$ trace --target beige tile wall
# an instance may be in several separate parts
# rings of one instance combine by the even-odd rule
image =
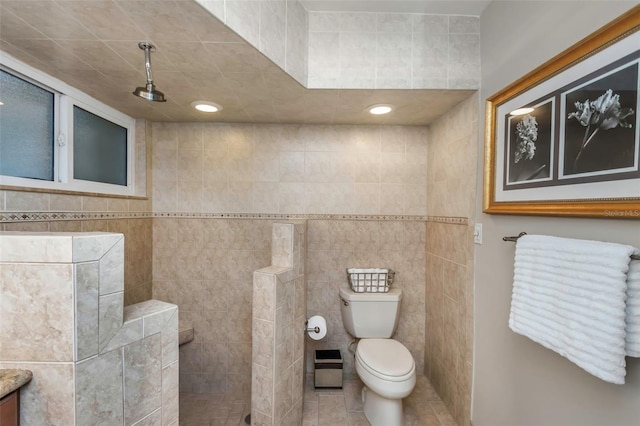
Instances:
[[[153,128],[153,195],[155,212],[213,213],[370,214],[424,215],[426,211],[427,128],[392,126],[263,125],[180,123],[154,123]],[[181,319],[193,322],[196,339],[181,349],[181,390],[199,393],[248,393],[251,352],[250,303],[251,273],[269,264],[271,221],[210,219],[156,218],[154,224],[153,296],[180,305]],[[313,282],[309,281],[307,299],[315,314],[325,315],[330,323],[330,338],[318,345],[342,348],[349,375],[355,375],[345,347],[350,340],[342,326],[337,299],[337,285],[346,283],[343,269],[349,266],[379,266],[383,263],[399,271],[397,285],[407,290],[402,319],[396,336],[408,346],[422,370],[424,345],[424,302],[425,222],[377,221],[312,221],[308,225],[309,235],[316,233],[316,248],[309,247],[308,263]]]
[[[478,97],[477,93],[455,107],[435,122],[429,126],[429,156],[427,170],[427,188],[428,216],[461,217],[473,218],[475,214],[475,176],[477,155]]]
[[[298,0],[281,0],[259,1],[235,0],[195,0],[203,7],[215,16],[276,64],[286,71],[301,84],[306,85],[308,64],[307,55],[308,22],[307,12]]]
[[[185,392],[216,394],[229,394],[249,397],[251,380],[251,353],[252,332],[251,325],[253,272],[270,264],[271,254],[271,221],[250,220],[194,219],[155,218],[153,225],[153,298],[178,304],[180,311],[180,321],[192,325],[194,329],[194,341],[180,347],[180,389]]]
[[[426,211],[427,149],[427,127],[376,126],[272,125],[221,124],[205,123],[154,123],[153,128],[153,195],[155,212],[275,213],[424,215]]]
[[[249,1],[227,0],[196,0],[205,8],[301,83],[309,88],[390,89],[477,89],[479,84],[480,64],[479,18],[470,16],[350,12],[307,12],[297,0]]]
[[[342,12],[310,12],[309,17],[309,68],[308,87],[317,88],[431,89],[478,89],[480,72],[480,55],[479,18],[467,16],[384,13]]]
[[[249,393],[251,352],[252,271],[269,265],[271,256],[271,220],[255,220],[155,218],[154,226],[153,298],[178,304],[182,321],[190,322],[194,327],[194,341],[181,347],[181,389],[186,392],[242,395]],[[346,284],[346,266],[388,266],[398,271],[394,285],[406,292],[396,337],[412,351],[420,372],[423,366],[424,341],[425,223],[406,221],[372,221],[310,220],[308,224],[307,285],[308,316],[319,314],[325,316],[329,325],[329,337],[319,342],[307,342],[307,354],[316,349],[341,348],[345,361],[345,374],[355,377],[352,360],[348,355],[347,346],[351,339],[345,332],[340,315],[337,288]],[[312,366],[308,363],[305,371],[312,372]]]
[[[473,329],[473,234],[475,211],[475,192],[478,96],[474,95],[454,108],[430,127],[430,146],[428,168],[428,216],[469,218],[469,225],[428,222],[426,233],[426,283],[425,372],[459,425],[470,425],[470,417]]]
[[[348,350],[348,345],[353,339],[344,329],[341,316],[338,289],[347,286],[346,267],[388,267],[396,271],[393,287],[403,289],[403,297],[399,322],[394,338],[403,343],[412,352],[419,374],[422,374],[424,363],[425,333],[424,327],[425,321],[425,223],[420,221],[366,221],[310,220],[308,224],[307,285],[307,304],[308,316],[321,315],[326,318],[328,326],[328,336],[320,341],[307,341],[307,373],[313,372],[314,349],[340,349],[343,357],[345,378],[356,378],[353,357]]]
[[[456,225],[428,222],[427,226],[426,281],[425,373],[459,425],[469,425],[471,388],[473,329],[472,321],[473,307],[473,226]]]

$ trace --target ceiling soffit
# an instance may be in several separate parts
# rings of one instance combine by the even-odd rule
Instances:
[[[106,0],[84,1],[0,1],[0,50],[29,65],[53,76],[128,115],[153,121],[195,121],[330,124],[368,124],[425,125],[471,94],[470,90],[334,90],[306,89],[247,42],[193,1],[154,1],[151,9],[146,1],[116,1]],[[167,98],[167,103],[153,103],[134,96],[131,92],[145,81],[143,52],[138,48],[138,41],[149,40],[158,48],[152,55],[154,82]],[[210,115],[196,111],[189,105],[195,100],[208,100],[223,105],[223,111]],[[371,116],[363,110],[374,103],[389,103],[398,106],[394,113],[381,117]]]

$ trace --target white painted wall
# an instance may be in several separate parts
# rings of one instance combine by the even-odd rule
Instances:
[[[640,423],[640,360],[627,358],[627,384],[623,386],[612,385],[593,377],[559,355],[510,331],[507,324],[512,284],[514,244],[501,242],[502,236],[516,234],[521,231],[586,239],[604,240],[640,246],[640,222],[609,219],[583,219],[493,215],[478,213],[477,221],[483,224],[484,244],[476,247],[474,369],[472,421],[475,426],[574,425],[636,425]],[[494,1],[481,16],[481,102],[515,80],[634,6],[639,2],[607,1],[520,1],[516,2]],[[479,144],[479,168],[477,190],[477,211],[481,212],[483,141],[481,136]]]

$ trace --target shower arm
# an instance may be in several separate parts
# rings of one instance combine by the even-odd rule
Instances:
[[[150,60],[151,46],[147,43],[141,42],[140,47],[144,49],[145,53],[145,66],[147,85],[148,87],[149,85],[153,86],[153,80],[151,68],[151,58]]]
[[[143,41],[138,43],[138,47],[142,50],[144,50],[145,56],[145,65],[146,83],[144,87],[137,87],[133,93],[135,95],[154,102],[166,102],[166,100],[163,93],[156,89],[153,79],[151,68],[151,51],[154,50],[154,46],[149,42]]]

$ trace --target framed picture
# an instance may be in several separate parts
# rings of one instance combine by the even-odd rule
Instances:
[[[640,218],[640,5],[486,100],[486,118],[484,190],[484,213],[599,217]]]

